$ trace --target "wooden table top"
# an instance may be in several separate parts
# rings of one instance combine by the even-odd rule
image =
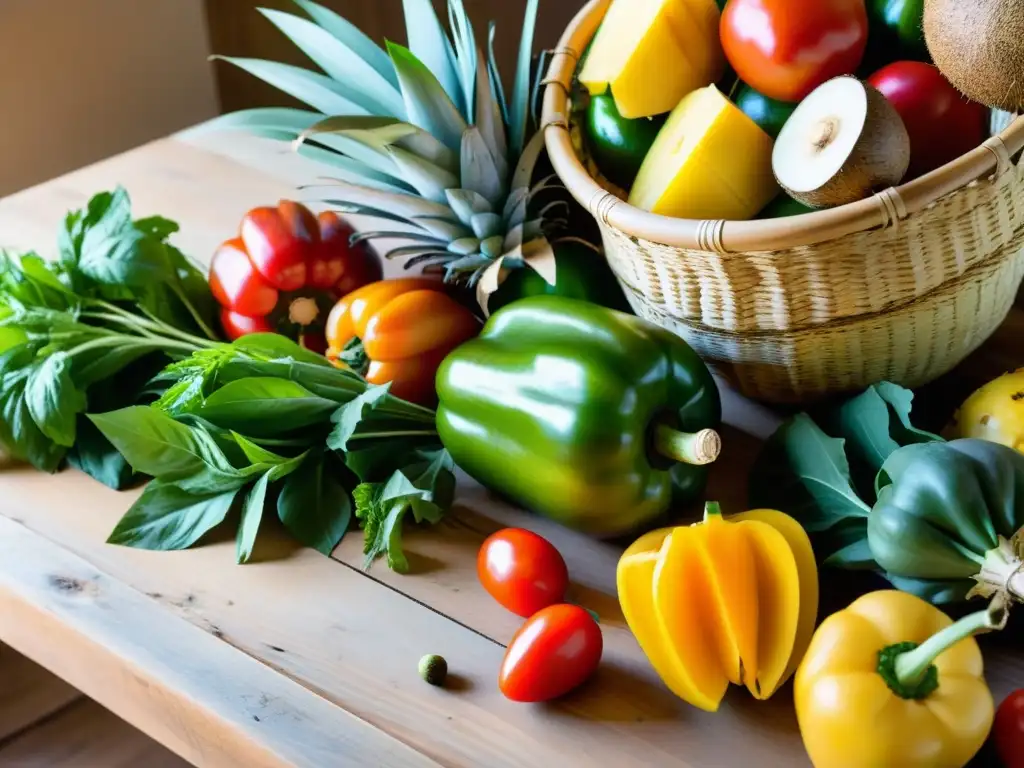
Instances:
[[[434,530],[406,532],[413,574],[397,576],[381,564],[363,573],[360,534],[350,533],[330,558],[297,546],[282,533],[262,532],[253,565],[235,566],[233,537],[185,552],[154,553],[107,545],[105,539],[136,494],[113,492],[73,470],[52,476],[13,466],[0,472],[0,639],[58,675],[192,763],[201,766],[488,766],[797,766],[809,764],[797,731],[790,684],[769,702],[758,702],[735,686],[718,714],[704,714],[672,696],[653,672],[623,621],[615,595],[614,576],[619,550],[504,505],[463,475],[454,514]],[[323,170],[276,144],[246,137],[188,133],[150,144],[0,201],[0,244],[54,254],[59,223],[67,210],[81,206],[94,193],[123,183],[133,197],[135,215],[162,214],[182,223],[177,245],[202,261],[252,207],[296,195],[295,186],[313,181]],[[475,554],[485,535],[509,523],[529,527],[548,537],[564,554],[573,580],[570,598],[598,612],[606,648],[600,671],[587,686],[556,704],[525,705],[508,702],[497,690],[496,678],[505,645],[522,622],[487,596],[475,577]],[[725,451],[715,468],[708,493],[730,513],[744,509],[746,474],[759,443],[777,425],[777,416],[726,391]],[[1003,329],[942,385],[959,392],[1024,361],[1024,310],[1014,310]],[[1024,681],[1024,654],[1012,655],[1003,644],[985,644],[987,672],[997,700]],[[449,662],[452,684],[444,690],[430,687],[417,676],[417,661],[426,653],[441,653]]]

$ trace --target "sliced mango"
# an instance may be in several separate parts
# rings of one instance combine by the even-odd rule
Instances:
[[[719,35],[720,13],[715,0],[615,0],[594,40],[579,78],[593,95],[603,94],[610,89],[620,114],[627,118],[651,117],[671,111],[687,93],[720,80],[724,73],[725,58]]]
[[[639,538],[620,559],[617,574],[619,597],[626,620],[656,672],[676,695],[704,710],[717,711],[730,683],[746,686],[757,699],[769,699],[790,676],[803,657],[813,631],[818,609],[817,571],[809,539],[797,522],[783,513],[770,510],[754,510],[724,520],[714,504],[709,504],[703,523],[655,531]]]
[[[684,98],[672,113],[646,157],[632,189],[629,199],[630,204],[653,213],[679,218],[702,220],[748,220],[756,215],[781,192],[772,170],[773,139],[713,85],[693,92]]]

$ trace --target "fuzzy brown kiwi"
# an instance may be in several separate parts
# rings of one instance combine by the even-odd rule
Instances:
[[[1012,112],[1024,111],[1024,0],[925,0],[923,29],[927,46],[936,65],[947,79],[968,98],[986,105]]]

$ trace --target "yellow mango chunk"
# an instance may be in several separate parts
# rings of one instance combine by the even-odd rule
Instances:
[[[732,523],[750,520],[763,522],[769,525],[784,537],[795,559],[799,580],[799,617],[791,657],[784,674],[779,682],[780,686],[794,673],[805,655],[815,631],[819,606],[819,585],[817,565],[810,539],[803,527],[792,517],[776,510],[759,509],[738,514],[728,518]]]
[[[773,139],[712,85],[687,95],[669,118],[646,157],[630,194],[629,203],[644,210],[671,217],[701,220],[749,220],[757,214],[781,192],[772,171]]]
[[[619,112],[625,118],[650,117],[671,111],[687,93],[717,81],[724,74],[725,58],[719,35],[720,13],[715,0],[614,0],[594,41],[579,79],[593,95],[603,94],[610,89]]]

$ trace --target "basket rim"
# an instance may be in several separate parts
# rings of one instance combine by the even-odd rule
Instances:
[[[541,125],[553,168],[569,192],[600,222],[627,235],[673,247],[722,253],[777,251],[820,243],[855,233],[897,225],[902,220],[981,179],[1015,170],[1012,158],[1024,148],[1024,116],[1020,116],[1003,131],[970,152],[940,168],[900,186],[885,190],[864,200],[833,208],[784,218],[747,221],[703,221],[668,217],[641,210],[614,196],[594,180],[575,154],[569,130],[569,98],[580,52],[588,45],[613,0],[589,0],[569,24],[556,47],[546,76]]]

